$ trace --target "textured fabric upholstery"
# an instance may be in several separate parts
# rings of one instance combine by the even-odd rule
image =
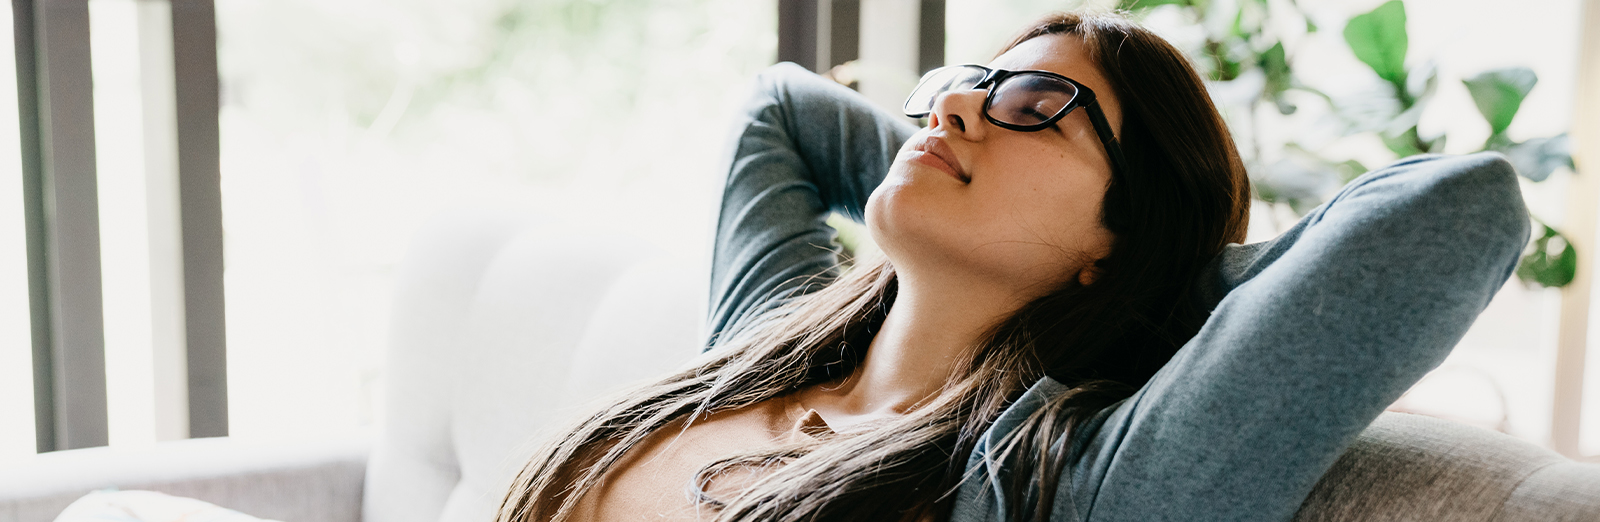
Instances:
[[[1500,433],[1423,416],[1387,412],[1370,426],[1322,479],[1302,506],[1295,520],[1305,521],[1407,521],[1412,520],[1493,521],[1600,520],[1600,464],[1580,464],[1547,450]]]
[[[1528,521],[1535,520],[1573,522],[1600,520],[1600,463],[1556,462],[1535,471],[1522,481],[1493,520],[1497,521]]]
[[[49,522],[71,503],[89,492],[106,489],[149,490],[202,500],[262,518],[299,522],[359,522],[367,447],[365,440],[353,439],[290,444],[259,444],[219,438],[168,442],[135,450],[97,448],[41,454],[0,472],[0,522]]]

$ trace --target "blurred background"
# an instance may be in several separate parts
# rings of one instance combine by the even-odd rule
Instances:
[[[1013,33],[1045,12],[1082,7],[1125,8],[1190,54],[1205,73],[1248,161],[1259,192],[1250,232],[1253,241],[1272,237],[1355,175],[1413,153],[1499,150],[1516,160],[1540,240],[1455,353],[1394,407],[1484,426],[1575,456],[1600,455],[1600,351],[1591,350],[1588,271],[1596,263],[1593,187],[1575,183],[1571,153],[1595,148],[1595,131],[1567,138],[1581,117],[1600,118],[1596,99],[1580,99],[1581,75],[1592,97],[1600,70],[1600,49],[1583,48],[1584,31],[1600,31],[1582,0],[1405,0],[1326,0],[1098,1],[981,0],[836,2],[811,39],[782,38],[778,0],[215,0],[216,60],[220,81],[220,181],[226,315],[226,434],[243,439],[312,439],[371,429],[378,422],[394,268],[415,232],[433,216],[462,207],[502,206],[573,218],[595,227],[629,230],[665,249],[696,256],[708,251],[724,134],[751,76],[780,58],[798,56],[892,108],[931,64],[986,62]],[[172,19],[169,4],[152,0],[89,0],[108,444],[128,448],[188,436],[164,409],[165,355],[181,349],[170,293],[172,247],[171,169],[158,128],[160,52]],[[34,398],[18,104],[0,102],[0,464],[36,453]],[[0,101],[17,97],[13,38],[0,38]],[[869,252],[858,231],[840,221],[847,247]],[[915,48],[898,45],[905,31],[920,31]],[[910,12],[918,23],[883,23]]]

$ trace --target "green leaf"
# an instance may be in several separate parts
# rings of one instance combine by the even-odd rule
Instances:
[[[1291,72],[1282,42],[1279,42],[1260,54],[1258,63],[1266,76],[1266,83],[1265,92],[1272,94],[1279,94],[1290,87]]]
[[[1385,133],[1379,135],[1386,146],[1399,157],[1402,158],[1426,152],[1416,146],[1419,142],[1416,128],[1412,127],[1396,135],[1392,135]]]
[[[1285,115],[1294,114],[1298,108],[1284,97],[1283,93],[1292,87],[1292,72],[1288,63],[1282,42],[1278,42],[1258,56],[1258,65],[1262,70],[1266,78],[1263,88],[1263,94],[1270,98],[1280,113]]]
[[[1553,137],[1532,139],[1506,147],[1502,152],[1506,154],[1518,173],[1532,181],[1538,182],[1547,179],[1550,174],[1562,167],[1576,170],[1571,154],[1570,141],[1566,132]]]
[[[1534,241],[1533,250],[1524,256],[1519,262],[1516,271],[1517,277],[1525,283],[1554,288],[1565,286],[1571,282],[1575,276],[1577,265],[1577,253],[1562,234],[1549,226],[1543,225],[1544,232],[1542,236]]]
[[[1485,143],[1481,150],[1488,150],[1506,153],[1519,144],[1512,140],[1504,133],[1497,134],[1492,134],[1487,138]]]
[[[1344,36],[1357,58],[1370,67],[1382,78],[1400,89],[1404,89],[1406,73],[1404,63],[1408,47],[1408,36],[1406,30],[1406,14],[1401,0],[1392,0],[1369,12],[1352,18],[1344,29]]]
[[[1463,80],[1480,112],[1489,121],[1492,135],[1499,135],[1507,129],[1519,109],[1522,102],[1537,82],[1537,76],[1531,69],[1524,67],[1510,67],[1483,72],[1471,78]]]
[[[1341,180],[1342,184],[1346,184],[1370,170],[1357,160],[1351,159],[1339,164],[1338,165],[1341,175]]]
[[[1208,42],[1206,52],[1211,59],[1213,68],[1210,72],[1209,79],[1219,81],[1230,81],[1236,79],[1243,70],[1243,65],[1229,56],[1229,50],[1220,42]]]

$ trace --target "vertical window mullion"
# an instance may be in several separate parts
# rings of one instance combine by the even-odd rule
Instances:
[[[215,6],[213,0],[171,0],[175,82],[180,218],[181,228],[189,421],[190,437],[226,436],[229,432],[223,271],[224,261],[220,177],[219,112],[220,106]]]
[[[1562,291],[1561,312],[1554,372],[1550,444],[1556,451],[1572,457],[1581,457],[1587,450],[1591,458],[1599,457],[1593,448],[1584,448],[1582,428],[1600,426],[1594,419],[1584,423],[1584,406],[1585,386],[1600,383],[1600,376],[1585,370],[1600,366],[1596,361],[1585,361],[1596,352],[1589,346],[1595,260],[1581,257],[1575,280]],[[1600,197],[1600,181],[1593,179],[1598,172],[1596,159],[1600,157],[1600,105],[1596,98],[1600,90],[1600,0],[1586,0],[1580,9],[1583,22],[1580,35],[1577,96],[1574,101],[1577,117],[1573,119],[1574,154],[1579,171],[1572,178],[1562,228],[1580,256],[1595,255],[1597,228],[1596,204]]]
[[[944,65],[945,59],[945,35],[946,29],[945,0],[921,0],[919,28],[918,72],[919,75]]]
[[[88,11],[87,0],[15,0],[14,5],[23,160],[31,312],[33,319],[37,448],[42,451],[102,446],[108,441],[98,217]]]
[[[778,13],[779,18],[778,31],[779,35],[778,62],[794,62],[814,71],[818,52],[818,43],[817,38],[819,22],[818,0],[779,0]]]
[[[829,70],[834,67],[859,58],[860,36],[860,0],[830,0],[829,5],[827,23],[828,31],[825,35],[829,42],[827,54],[818,53],[818,72]]]

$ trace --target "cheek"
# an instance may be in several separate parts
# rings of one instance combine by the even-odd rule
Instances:
[[[1064,250],[1076,250],[1097,231],[1102,229],[1100,205],[1103,193],[1103,187],[1086,183],[1059,183],[1052,186],[1029,186],[1008,197],[995,198],[995,226],[1001,230],[1009,230],[1011,235],[1030,237]]]
[[[944,185],[942,178],[918,176],[925,173],[894,166],[867,202],[865,217],[870,236],[897,267],[963,273],[1011,287],[1035,287],[1041,283],[1048,284],[1077,273],[1085,261],[1103,256],[1109,244],[1109,236],[1100,223],[1100,204],[1106,181],[1093,170],[1063,159],[1057,150],[1048,155],[1011,154],[1004,160],[986,164],[988,176],[967,186]]]
[[[977,188],[976,199],[983,204],[973,223],[989,240],[984,247],[995,266],[1015,273],[1017,277],[1035,276],[1048,279],[1052,274],[1076,272],[1084,262],[1104,256],[1109,251],[1110,235],[1101,222],[1101,204],[1106,186],[1105,177],[1077,162],[1049,161],[1057,158],[1038,158],[1030,166],[1018,165],[1012,166],[1018,174],[1007,179],[1006,183]]]

